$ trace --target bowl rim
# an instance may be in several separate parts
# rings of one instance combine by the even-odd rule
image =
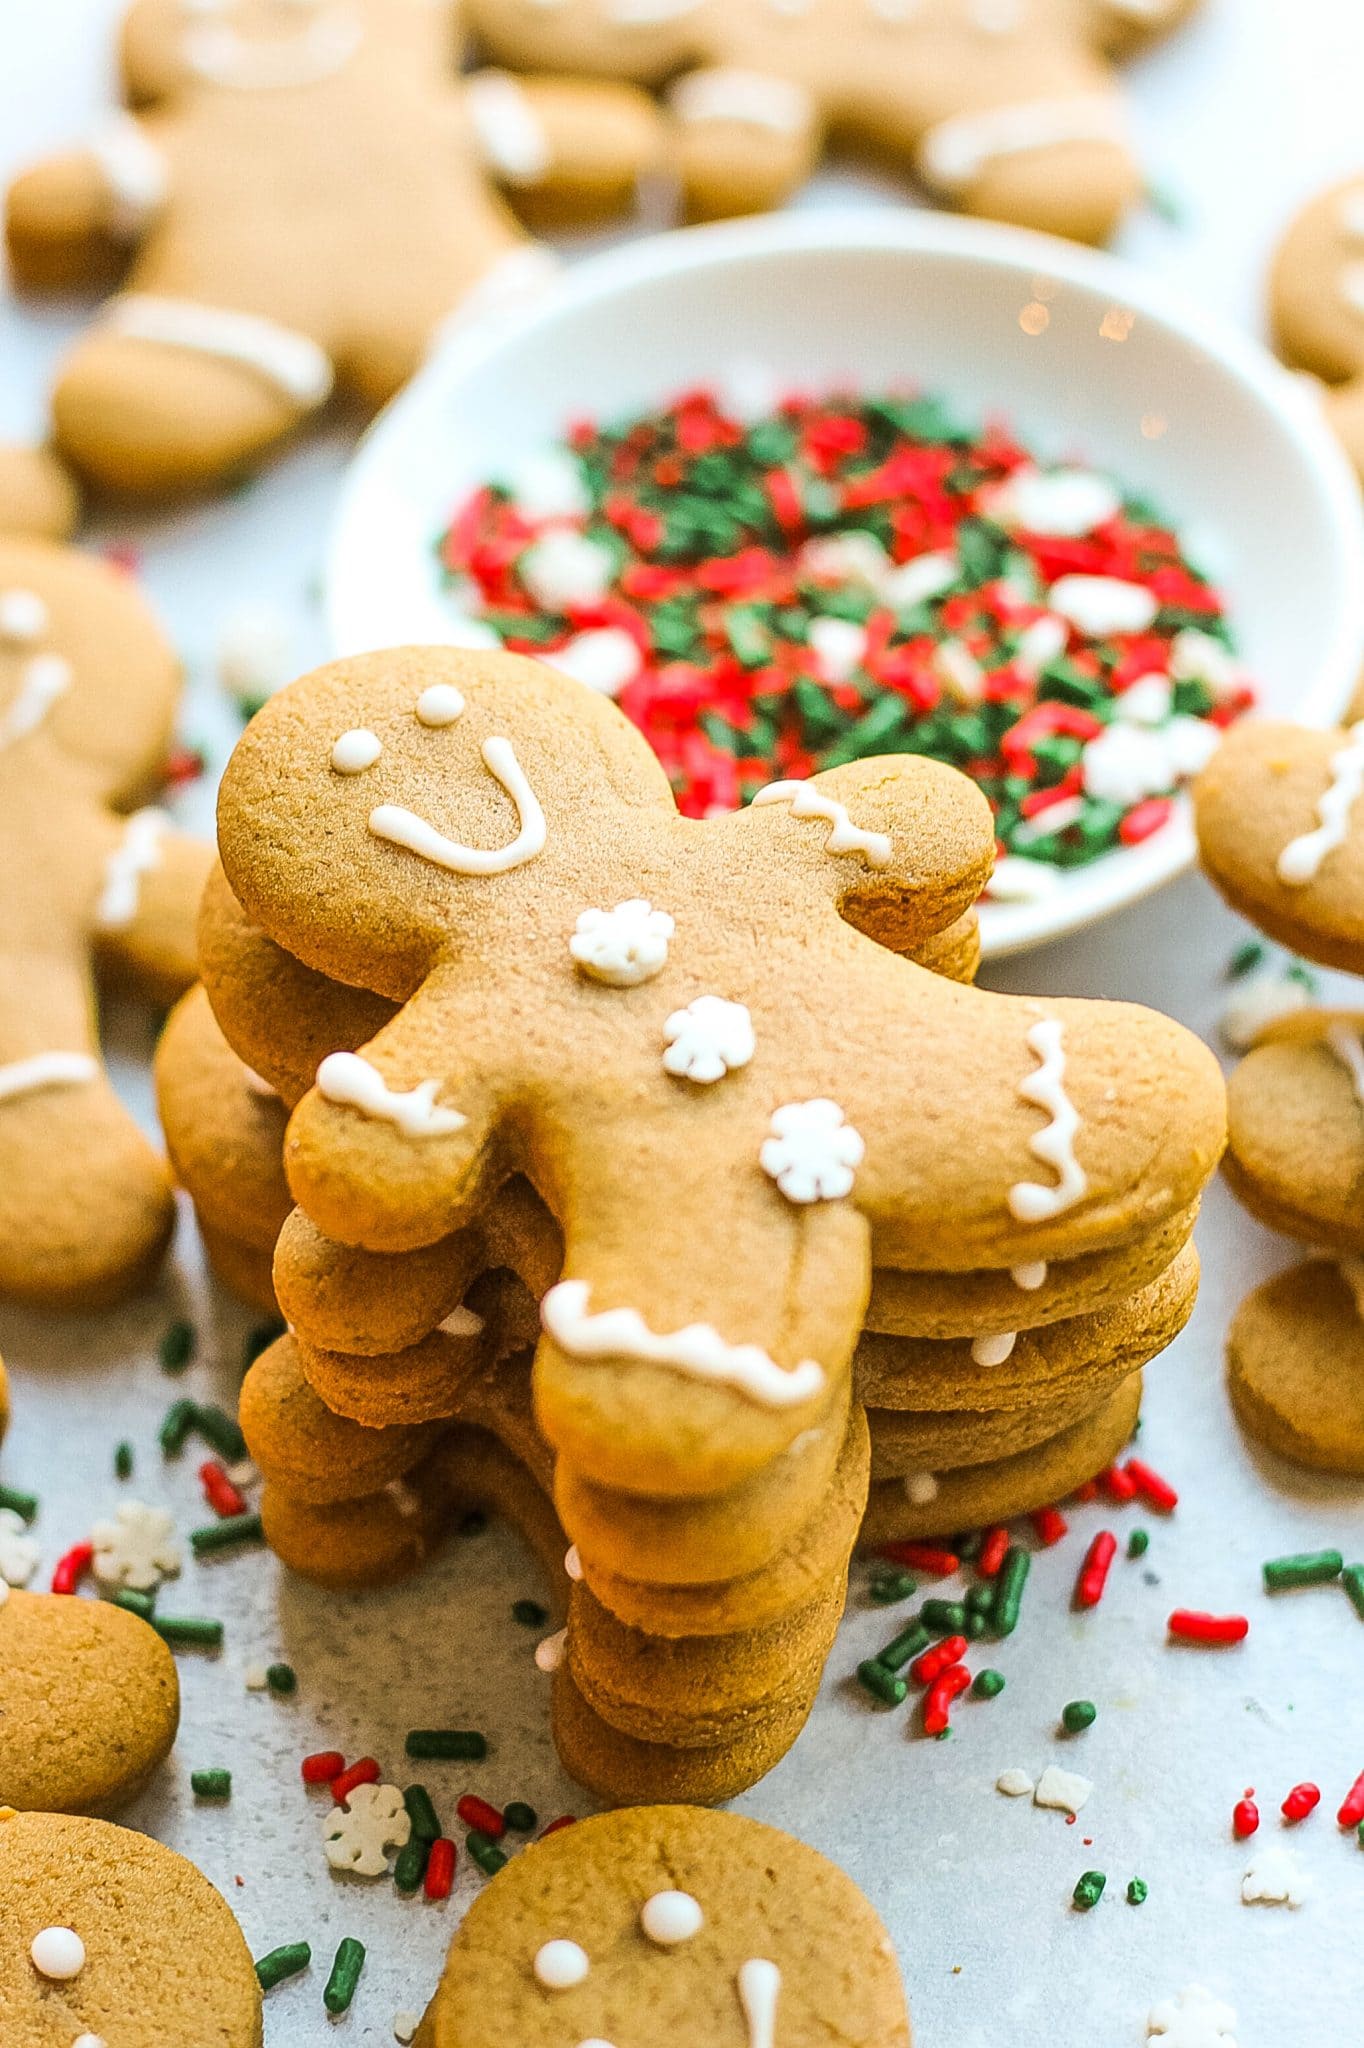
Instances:
[[[387,465],[390,446],[502,349],[566,316],[689,271],[737,266],[775,255],[872,254],[940,256],[993,269],[1036,275],[1117,304],[1156,324],[1238,384],[1291,445],[1336,541],[1336,619],[1295,712],[1295,723],[1322,727],[1336,722],[1364,677],[1364,501],[1356,478],[1309,384],[1223,316],[1205,311],[1176,287],[1113,254],[1026,229],[909,207],[837,205],[702,224],[628,240],[564,266],[538,266],[539,284],[449,322],[424,366],[368,427],[349,463],[331,523],[324,561],[323,616],[329,647],[342,653],[356,644],[351,552],[362,558],[371,479]],[[1195,864],[1197,850],[1187,794],[1163,830],[1136,847],[1117,849],[1089,865],[1063,872],[1054,891],[1025,902],[983,902],[980,908],[983,955],[997,959],[1059,939],[1150,894]]]

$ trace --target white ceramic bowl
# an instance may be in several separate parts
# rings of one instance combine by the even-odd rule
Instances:
[[[1334,721],[1350,697],[1364,658],[1364,530],[1358,488],[1307,390],[1260,348],[1117,259],[1020,231],[923,212],[857,210],[769,216],[639,240],[577,265],[529,301],[460,326],[365,437],[344,490],[327,563],[326,616],[335,653],[468,637],[437,578],[433,541],[466,489],[557,436],[574,413],[609,415],[651,406],[692,382],[726,380],[758,366],[781,382],[814,387],[843,377],[869,390],[908,380],[949,398],[968,416],[999,411],[1042,453],[1078,456],[1158,500],[1225,591],[1240,649],[1269,711],[1314,724]],[[1195,849],[1185,806],[1152,839],[1065,874],[1044,898],[983,906],[984,949],[999,956],[1067,933],[1149,892],[1189,865]]]

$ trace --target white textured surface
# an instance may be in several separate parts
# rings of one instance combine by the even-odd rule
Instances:
[[[1264,1555],[1331,1542],[1364,1557],[1364,1505],[1358,1488],[1310,1480],[1251,1452],[1229,1421],[1220,1381],[1221,1336],[1236,1301],[1289,1252],[1242,1217],[1219,1187],[1201,1226],[1205,1284],[1192,1329],[1152,1371],[1142,1452],[1184,1490],[1174,1522],[1142,1515],[1153,1542],[1143,1566],[1116,1562],[1103,1607],[1081,1618],[1066,1607],[1083,1542],[1106,1522],[1125,1535],[1135,1511],[1077,1510],[1066,1546],[1036,1559],[1018,1635],[983,1655],[1009,1678],[997,1702],[960,1704],[951,1742],[926,1744],[906,1716],[867,1704],[846,1675],[894,1631],[901,1611],[868,1610],[857,1593],[813,1722],[797,1750],[743,1805],[837,1855],[885,1913],[897,1939],[925,2048],[1140,2048],[1149,2006],[1195,1980],[1237,2008],[1242,2048],[1333,2048],[1355,2028],[1364,1855],[1334,1827],[1333,1809],[1364,1761],[1364,1727],[1354,1709],[1364,1635],[1338,1590],[1264,1598],[1256,1569]],[[370,1598],[321,1596],[287,1580],[261,1552],[188,1568],[162,1598],[168,1611],[212,1611],[228,1623],[221,1659],[184,1654],[185,1729],[170,1769],[127,1817],[192,1855],[228,1893],[256,1953],[287,1939],[311,1939],[315,1967],[268,2000],[269,2048],[391,2042],[393,2015],[425,2004],[458,1909],[482,1880],[462,1870],[453,1905],[439,1909],[327,1872],[319,1843],[326,1795],[303,1791],[295,1760],[320,1745],[373,1753],[402,1780],[401,1733],[411,1725],[482,1725],[496,1742],[485,1766],[416,1766],[448,1820],[461,1789],[531,1800],[543,1815],[586,1808],[553,1765],[531,1632],[510,1621],[509,1601],[535,1589],[535,1570],[501,1531],[452,1543],[422,1580]],[[1190,202],[1184,230],[1139,220],[1123,245],[1232,315],[1255,320],[1268,241],[1301,195],[1357,162],[1364,23],[1353,0],[1213,0],[1206,18],[1132,75],[1140,123],[1154,168]],[[2,1475],[42,1491],[43,1571],[119,1497],[109,1458],[120,1435],[137,1443],[136,1496],[171,1506],[183,1531],[205,1518],[190,1454],[163,1470],[153,1436],[173,1388],[155,1367],[155,1339],[182,1308],[199,1322],[203,1348],[182,1386],[230,1400],[246,1314],[203,1292],[188,1230],[178,1262],[152,1301],[87,1322],[0,1316],[18,1407]],[[313,572],[344,449],[339,439],[303,450],[250,493],[142,528],[148,581],[193,668],[204,668],[228,616],[242,605],[284,603],[296,619],[299,668],[322,652],[303,590]],[[1113,925],[997,973],[1002,986],[1149,998],[1208,1031],[1222,998],[1216,975],[1239,930],[1193,879]],[[102,93],[100,33],[113,0],[64,0],[59,8],[16,8],[0,27],[0,169],[75,131]],[[1264,1816],[1259,1845],[1276,1838],[1278,1801],[1304,1776],[1322,1784],[1322,1807],[1291,1839],[1317,1887],[1298,1914],[1247,1909],[1238,1900],[1248,1850],[1229,1839],[1230,1806],[1253,1783]],[[45,374],[75,316],[0,308],[0,433],[36,430]],[[1097,1789],[1077,1824],[994,1792],[1001,1769],[1081,1768]],[[1222,1655],[1164,1648],[1164,1616],[1175,1604],[1244,1609],[1253,1617],[1249,1643]],[[371,1953],[350,2017],[329,2022],[319,1992],[336,1942],[352,1933]],[[283,1656],[299,1668],[300,1694],[287,1703],[244,1690],[247,1665]],[[188,1771],[221,1762],[234,1768],[233,1802],[195,1809]],[[235,722],[201,676],[186,731],[225,740]],[[1076,1695],[1096,1700],[1100,1719],[1085,1736],[1057,1738],[1059,1708]],[[1109,1874],[1103,1904],[1086,1916],[1068,1907],[1075,1878],[1090,1866]],[[124,1039],[129,1090],[145,1102],[145,1027]],[[1131,1874],[1152,1887],[1140,1910],[1122,1903]],[[854,184],[827,177],[813,198]],[[207,791],[187,807],[207,822]]]

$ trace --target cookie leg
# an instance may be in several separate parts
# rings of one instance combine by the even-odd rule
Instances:
[[[781,205],[812,172],[823,144],[823,121],[814,97],[792,81],[754,71],[715,67],[689,72],[672,87],[667,103],[674,122],[674,159],[682,188],[685,217],[692,222],[773,209]]]
[[[538,232],[615,218],[633,211],[643,183],[663,170],[667,152],[667,123],[651,95],[631,85],[553,77],[516,78],[504,71],[489,70],[474,74],[466,83],[466,99],[481,160],[521,219]]]

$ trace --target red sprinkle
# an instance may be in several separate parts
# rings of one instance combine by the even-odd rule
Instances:
[[[1233,1809],[1232,1822],[1234,1835],[1238,1839],[1245,1839],[1251,1836],[1258,1830],[1260,1823],[1260,1814],[1257,1806],[1251,1798],[1247,1797],[1237,1803]]]
[[[1064,1517],[1055,1506],[1047,1506],[1033,1512],[1030,1518],[1035,1534],[1043,1547],[1053,1547],[1067,1534],[1069,1526]]]
[[[1301,1821],[1314,1811],[1321,1799],[1320,1789],[1309,1781],[1304,1781],[1293,1788],[1282,1803],[1281,1812],[1287,1822],[1294,1823]]]
[[[971,1675],[964,1663],[954,1662],[936,1677],[925,1696],[923,1711],[923,1724],[926,1735],[936,1735],[947,1729],[951,1702],[971,1684]]]
[[[1118,838],[1123,845],[1136,845],[1153,836],[1167,823],[1173,812],[1173,801],[1166,797],[1152,797],[1137,803],[1119,823]]]
[[[1113,1464],[1098,1476],[1098,1484],[1101,1491],[1117,1504],[1126,1504],[1136,1497],[1138,1489],[1135,1480],[1119,1466]]]
[[[1110,1532],[1101,1530],[1093,1539],[1076,1583],[1074,1594],[1074,1605],[1083,1608],[1093,1608],[1100,1602],[1103,1596],[1109,1571],[1117,1549],[1116,1537]]]
[[[308,1785],[333,1784],[345,1770],[345,1759],[343,1753],[336,1751],[324,1751],[310,1754],[302,1760],[300,1768],[303,1781]]]
[[[1347,1828],[1356,1827],[1364,1818],[1364,1773],[1360,1773],[1338,1810],[1337,1819],[1340,1826]]]
[[[462,1796],[457,1803],[456,1812],[465,1825],[486,1835],[493,1840],[500,1840],[505,1833],[506,1824],[502,1813],[490,1803],[474,1794],[469,1793]]]
[[[543,1828],[540,1833],[539,1839],[543,1839],[568,1827],[576,1824],[577,1816],[566,1814],[558,1817]]]
[[[209,1459],[199,1467],[199,1476],[205,1497],[216,1514],[221,1517],[233,1516],[246,1512],[247,1504],[245,1498],[230,1478],[225,1468],[219,1460]]]
[[[912,1542],[895,1542],[883,1545],[877,1554],[881,1557],[934,1577],[946,1577],[954,1575],[960,1568],[960,1558],[951,1552]]]
[[[1199,1611],[1176,1610],[1169,1617],[1167,1625],[1170,1636],[1180,1641],[1208,1645],[1230,1645],[1241,1641],[1248,1635],[1250,1623],[1246,1617],[1234,1615],[1220,1617]]]
[[[1162,1512],[1172,1512],[1178,1504],[1179,1494],[1163,1477],[1138,1458],[1128,1458],[1124,1468],[1127,1477],[1134,1483],[1136,1490],[1145,1504]]]
[[[92,1564],[94,1552],[92,1543],[86,1542],[74,1546],[60,1559],[54,1569],[50,1588],[54,1594],[70,1595],[75,1594],[80,1581]]]
[[[966,1653],[967,1643],[965,1636],[955,1635],[945,1639],[920,1655],[910,1666],[911,1675],[919,1684],[931,1684],[948,1668],[957,1664]]]
[[[976,1563],[977,1574],[983,1578],[992,1578],[996,1576],[1003,1562],[1009,1546],[1009,1531],[1002,1525],[995,1525],[986,1532]]]
[[[431,1844],[424,1876],[424,1894],[429,1901],[441,1901],[450,1896],[456,1867],[457,1855],[455,1843],[448,1838],[440,1837]]]
[[[351,1791],[363,1784],[379,1782],[381,1771],[377,1760],[371,1757],[362,1757],[347,1770],[342,1771],[331,1783],[331,1794],[337,1806],[343,1803]]]

